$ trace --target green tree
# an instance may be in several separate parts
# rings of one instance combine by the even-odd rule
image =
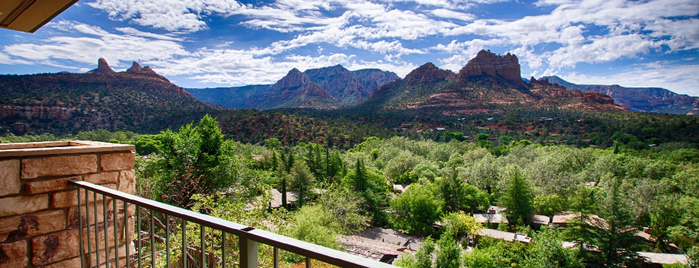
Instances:
[[[310,198],[311,189],[315,180],[314,176],[305,162],[301,160],[294,161],[294,163],[289,174],[291,181],[291,189],[298,192],[298,198],[299,206],[303,206],[306,200]]]
[[[437,243],[439,249],[436,254],[435,267],[444,268],[458,268],[460,265],[460,260],[461,250],[455,242],[454,243],[453,234],[449,232],[444,232],[441,236]]]
[[[586,262],[593,262],[593,256],[586,250],[585,245],[593,245],[600,232],[600,228],[595,224],[593,224],[593,213],[596,208],[596,203],[597,197],[595,193],[594,188],[582,185],[576,189],[576,195],[572,198],[570,208],[574,212],[576,213],[576,217],[568,221],[567,226],[563,233],[563,238],[568,241],[572,241],[576,243],[578,250],[577,249],[578,257]]]
[[[474,212],[478,210],[483,210],[489,206],[489,198],[487,192],[480,190],[474,186],[466,183],[459,177],[456,169],[453,169],[451,176],[444,178],[438,178],[435,182],[437,189],[437,194],[443,201],[444,206],[442,211],[449,212],[464,210]]]
[[[290,231],[292,237],[308,242],[331,248],[339,249],[341,246],[336,237],[340,232],[341,227],[338,224],[332,214],[327,211],[320,205],[311,205],[300,208],[293,216],[292,228]]]
[[[600,234],[597,238],[594,244],[599,247],[602,257],[602,263],[608,267],[635,264],[638,258],[636,251],[638,246],[643,242],[641,238],[634,234],[639,231],[634,226],[634,218],[628,205],[622,198],[620,191],[620,185],[621,183],[619,179],[613,179],[607,189],[607,195],[600,205],[601,216],[603,220],[593,223],[599,226]]]
[[[510,222],[525,222],[529,219],[533,212],[532,199],[533,201],[533,195],[528,181],[522,176],[519,168],[515,167],[514,171],[508,183],[507,188],[504,194],[501,198],[502,205],[507,208],[507,213]]]
[[[552,216],[557,212],[564,211],[565,207],[566,200],[557,194],[550,194],[548,195],[542,195],[536,196],[533,200],[533,204],[536,209],[536,212],[543,215]]]
[[[394,211],[394,225],[399,228],[405,229],[409,233],[420,236],[431,234],[433,230],[432,224],[440,218],[441,210],[441,202],[436,198],[428,186],[423,185],[419,183],[411,184],[407,190],[396,198],[390,201],[390,206]]]
[[[385,200],[388,190],[388,186],[384,178],[373,170],[364,165],[360,157],[357,161],[354,168],[348,172],[342,181],[342,185],[353,190],[363,198],[363,205],[366,215],[372,215],[374,223],[380,225],[385,224],[386,216],[381,207],[386,204]]]
[[[224,187],[227,179],[231,179],[223,175],[222,155],[223,135],[218,127],[216,120],[207,115],[201,119],[197,128],[191,124],[181,127],[177,133],[167,130],[158,135],[160,146],[158,150],[163,158],[160,164],[160,177],[156,187],[160,190],[159,200],[178,206],[187,207],[191,206],[191,196],[195,194],[210,194]]]
[[[364,210],[364,200],[348,188],[340,186],[333,186],[324,194],[319,198],[320,203],[324,209],[330,213],[340,228],[343,234],[353,234],[358,232],[369,226],[371,215]]]
[[[410,268],[431,268],[433,263],[432,260],[432,254],[435,249],[435,245],[433,240],[431,237],[427,237],[422,243],[420,249],[414,254],[406,254],[402,255],[400,259],[395,263],[396,266]]]
[[[463,212],[464,211],[455,212],[446,214],[441,220],[447,233],[453,234],[457,239],[471,234],[475,234],[483,227],[480,223],[476,221],[474,217]]]
[[[545,227],[535,235],[533,242],[528,245],[526,257],[520,267],[527,268],[569,268],[585,267],[574,251],[563,247],[560,233],[554,229]]]

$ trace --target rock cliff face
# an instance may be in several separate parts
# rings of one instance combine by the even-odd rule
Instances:
[[[318,85],[312,82],[310,77],[306,74],[295,68],[288,72],[286,76],[273,85],[267,90],[256,96],[250,98],[245,102],[248,106],[260,109],[285,108],[307,108],[330,109],[335,108],[339,105],[339,101]]]
[[[104,58],[99,58],[98,61],[98,66],[97,68],[90,71],[87,73],[114,73],[116,72],[112,69]]]
[[[37,119],[50,119],[62,121],[66,121],[73,117],[73,113],[82,113],[82,109],[80,108],[51,107],[41,106],[24,106],[4,105],[0,107],[0,118],[6,118],[15,116],[19,116],[28,120]]]
[[[459,72],[459,80],[465,81],[472,77],[486,75],[493,77],[502,77],[511,82],[515,85],[523,88],[525,84],[521,78],[520,66],[516,56],[509,53],[503,56],[497,55],[489,51],[481,50],[476,57],[470,60]]]
[[[352,74],[357,77],[358,81],[363,85],[366,90],[368,90],[370,95],[373,94],[374,89],[378,88],[390,82],[395,81],[401,79],[398,75],[392,72],[388,71],[384,71],[377,69],[362,69],[360,70],[352,71]]]
[[[303,72],[311,78],[312,82],[318,85],[330,94],[330,95],[339,100],[344,104],[351,104],[360,102],[371,96],[372,92],[363,85],[352,72],[340,65],[316,69],[310,69]]]
[[[169,82],[170,81],[166,78],[160,75],[153,70],[149,66],[143,67],[138,63],[139,62],[134,61],[129,69],[125,70],[127,74],[138,75],[143,75],[148,76],[159,79],[165,82]]]

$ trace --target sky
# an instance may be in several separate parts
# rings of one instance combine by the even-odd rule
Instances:
[[[0,74],[21,74],[59,72],[85,72],[96,67],[99,57],[105,58],[113,69],[122,71],[130,67],[133,60],[152,68],[178,85],[188,88],[223,87],[274,83],[294,67],[303,70],[340,64],[351,70],[374,68],[395,72],[402,77],[421,65],[431,62],[441,68],[457,72],[482,49],[503,55],[509,53],[518,55],[524,78],[557,75],[570,82],[581,84],[616,84],[639,87],[663,87],[679,93],[699,96],[699,0],[348,0],[326,1],[304,0],[250,1],[216,0],[81,0],[33,34],[0,29]]]

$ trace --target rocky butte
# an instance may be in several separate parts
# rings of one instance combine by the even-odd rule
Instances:
[[[459,72],[459,80],[464,81],[471,77],[486,75],[494,77],[502,77],[511,82],[515,85],[520,87],[524,87],[526,86],[521,77],[520,65],[516,56],[509,53],[503,56],[499,56],[489,51],[481,50],[476,57],[470,60]]]
[[[116,72],[112,69],[104,58],[99,58],[98,61],[98,66],[97,68],[87,72],[88,73],[114,73]]]

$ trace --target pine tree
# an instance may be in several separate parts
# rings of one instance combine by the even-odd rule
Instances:
[[[507,213],[510,218],[509,221],[514,222],[520,221],[524,222],[529,219],[533,212],[533,207],[532,203],[533,199],[533,195],[531,191],[529,183],[526,179],[522,177],[520,169],[516,166],[512,177],[509,182],[505,193],[502,197],[502,203],[507,209]]]
[[[595,244],[598,246],[604,260],[604,264],[608,267],[623,267],[629,264],[635,264],[639,257],[634,247],[643,243],[640,237],[634,234],[639,230],[634,227],[634,218],[627,203],[623,201],[620,195],[620,182],[618,178],[614,178],[609,186],[607,190],[607,196],[600,207],[600,211],[604,220],[601,224],[600,233]]]
[[[463,186],[463,182],[458,178],[458,172],[454,167],[452,170],[452,175],[442,179],[439,183],[439,187],[442,197],[444,201],[444,212],[452,212],[460,210],[464,196]]]
[[[311,172],[308,166],[304,161],[300,160],[301,161],[295,161],[291,169],[290,174],[292,181],[293,179],[292,186],[294,190],[298,191],[298,197],[299,207],[303,206],[306,200],[309,195],[312,184],[315,182],[315,178]]]
[[[592,216],[595,209],[595,204],[596,200],[595,193],[593,188],[582,185],[577,189],[576,194],[572,199],[570,207],[573,212],[577,213],[576,217],[567,222],[567,227],[563,233],[563,239],[576,242],[579,249],[577,252],[579,258],[588,261],[593,261],[593,256],[586,250],[585,245],[589,246],[594,243],[599,235],[600,230],[597,226],[592,224],[594,222]]]

